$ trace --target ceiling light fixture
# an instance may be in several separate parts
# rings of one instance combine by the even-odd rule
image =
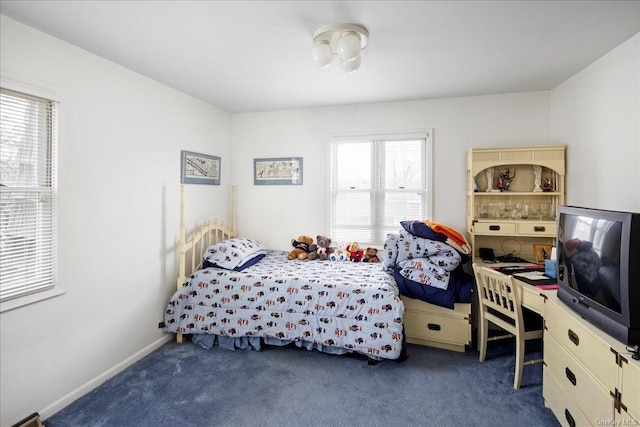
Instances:
[[[331,62],[334,55],[338,55],[340,65],[343,70],[350,73],[358,69],[361,63],[361,51],[368,45],[369,35],[368,30],[359,24],[343,23],[341,24],[331,24],[323,26],[316,30],[313,36],[313,48],[312,55],[315,62],[322,67],[327,67]]]

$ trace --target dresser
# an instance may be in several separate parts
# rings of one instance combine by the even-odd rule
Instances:
[[[611,337],[583,319],[552,295],[546,299],[544,309],[545,329],[544,340],[543,395],[546,404],[553,412],[562,426],[640,426],[640,361],[632,359],[632,355],[625,345]]]

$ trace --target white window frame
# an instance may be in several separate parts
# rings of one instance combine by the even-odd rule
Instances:
[[[426,168],[425,175],[425,195],[424,199],[426,204],[425,209],[426,218],[406,218],[406,220],[426,219],[433,218],[434,207],[433,204],[433,129],[423,129],[419,130],[392,132],[355,133],[351,134],[334,134],[329,136],[328,152],[329,166],[329,179],[328,192],[329,208],[327,216],[327,229],[330,237],[333,229],[334,193],[338,191],[334,187],[332,148],[334,142],[360,141],[389,140],[402,140],[421,139],[425,140],[424,154],[425,154],[424,164]],[[383,248],[384,240],[380,242],[358,242],[358,243],[379,248]],[[401,226],[398,222],[398,230]]]
[[[58,195],[57,182],[57,146],[61,140],[62,130],[63,103],[60,89],[54,85],[34,79],[30,79],[21,75],[19,76],[5,70],[0,70],[2,77],[0,77],[0,87],[16,92],[49,100],[56,103],[57,122],[53,123],[56,127],[52,150],[53,155],[51,161],[52,172],[51,183],[53,189],[52,202],[53,218],[52,241],[53,260],[52,267],[52,284],[40,290],[33,292],[26,292],[6,300],[0,301],[0,313],[21,307],[64,294],[63,290],[58,287],[57,268],[57,207],[56,209]]]

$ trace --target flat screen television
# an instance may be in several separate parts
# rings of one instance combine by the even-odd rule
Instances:
[[[585,319],[626,345],[640,345],[640,213],[613,211],[567,206],[561,206],[558,211],[557,244],[558,263],[557,276],[559,285],[558,298]]]

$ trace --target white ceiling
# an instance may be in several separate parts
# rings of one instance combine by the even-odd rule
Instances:
[[[518,92],[550,90],[640,31],[640,1],[238,1],[20,1],[0,0],[1,13],[214,105],[233,113]],[[336,22],[352,22],[364,25],[370,32],[369,46],[363,51],[361,69],[346,75],[335,63],[324,69],[317,67],[311,59],[312,34],[320,26]]]

